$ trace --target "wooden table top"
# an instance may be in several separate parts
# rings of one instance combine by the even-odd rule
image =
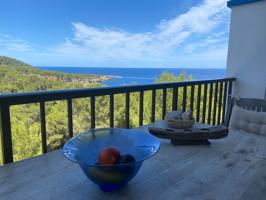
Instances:
[[[213,199],[236,200],[240,199],[245,200],[253,199],[255,200],[266,199],[266,137],[256,135],[237,131],[231,131],[228,137],[220,140],[213,140],[211,146],[172,146],[168,140],[161,140],[161,148],[155,156],[145,161],[140,171],[133,180],[128,183],[123,189],[110,193],[104,193],[99,190],[97,186],[87,179],[77,164],[71,162],[64,157],[61,150],[54,151],[41,156],[18,162],[6,165],[0,167],[0,200],[43,200],[58,199],[71,200],[106,199],[183,199]],[[140,127],[141,130],[147,131],[147,127]]]

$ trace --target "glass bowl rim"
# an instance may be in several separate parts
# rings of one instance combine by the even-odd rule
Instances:
[[[158,145],[157,149],[156,146],[152,145],[141,145],[135,147],[145,146],[155,148],[155,151],[151,152],[153,153],[151,154],[146,157],[141,159],[134,162],[127,163],[123,164],[107,165],[94,164],[90,164],[78,161],[75,159],[70,158],[66,152],[65,151],[65,144],[67,144],[70,140],[74,140],[77,137],[84,134],[88,134],[93,130],[93,131],[102,130],[111,130],[109,129],[116,130],[123,130],[132,131],[132,129],[116,128],[95,128],[97,129],[91,129],[84,132],[78,134],[68,140],[64,145],[62,151],[63,155],[69,160],[80,165],[85,166],[95,167],[108,168],[123,166],[128,166],[136,164],[144,161],[152,157],[156,154],[157,154],[161,146],[160,144],[160,140],[151,134],[147,132],[141,131],[141,130],[137,132],[142,132],[149,135],[149,137],[152,137],[157,140],[158,144]]]

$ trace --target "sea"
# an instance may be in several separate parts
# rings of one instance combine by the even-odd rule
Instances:
[[[104,75],[114,76],[109,80],[101,82],[107,86],[119,86],[137,84],[149,84],[154,83],[155,79],[159,77],[161,73],[166,71],[173,74],[177,76],[181,73],[185,73],[187,75],[192,76],[193,80],[203,80],[220,78],[224,78],[226,74],[226,69],[217,69],[195,68],[121,68],[99,67],[57,67],[37,66],[41,69],[55,71],[69,73]]]

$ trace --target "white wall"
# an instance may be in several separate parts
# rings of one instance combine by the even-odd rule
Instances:
[[[227,77],[236,77],[237,81],[234,88],[234,96],[240,97],[261,98],[266,98],[265,94],[266,82],[266,1],[259,2],[253,3],[232,7],[232,11],[230,33],[228,56],[227,65]]]

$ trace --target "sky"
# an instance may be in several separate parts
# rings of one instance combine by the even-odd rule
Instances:
[[[126,0],[25,0],[0,0],[0,55],[10,56],[36,66],[60,66],[83,67],[160,67],[199,68],[225,68],[226,64],[230,18],[230,10],[226,5],[227,0],[136,0],[132,1]]]

